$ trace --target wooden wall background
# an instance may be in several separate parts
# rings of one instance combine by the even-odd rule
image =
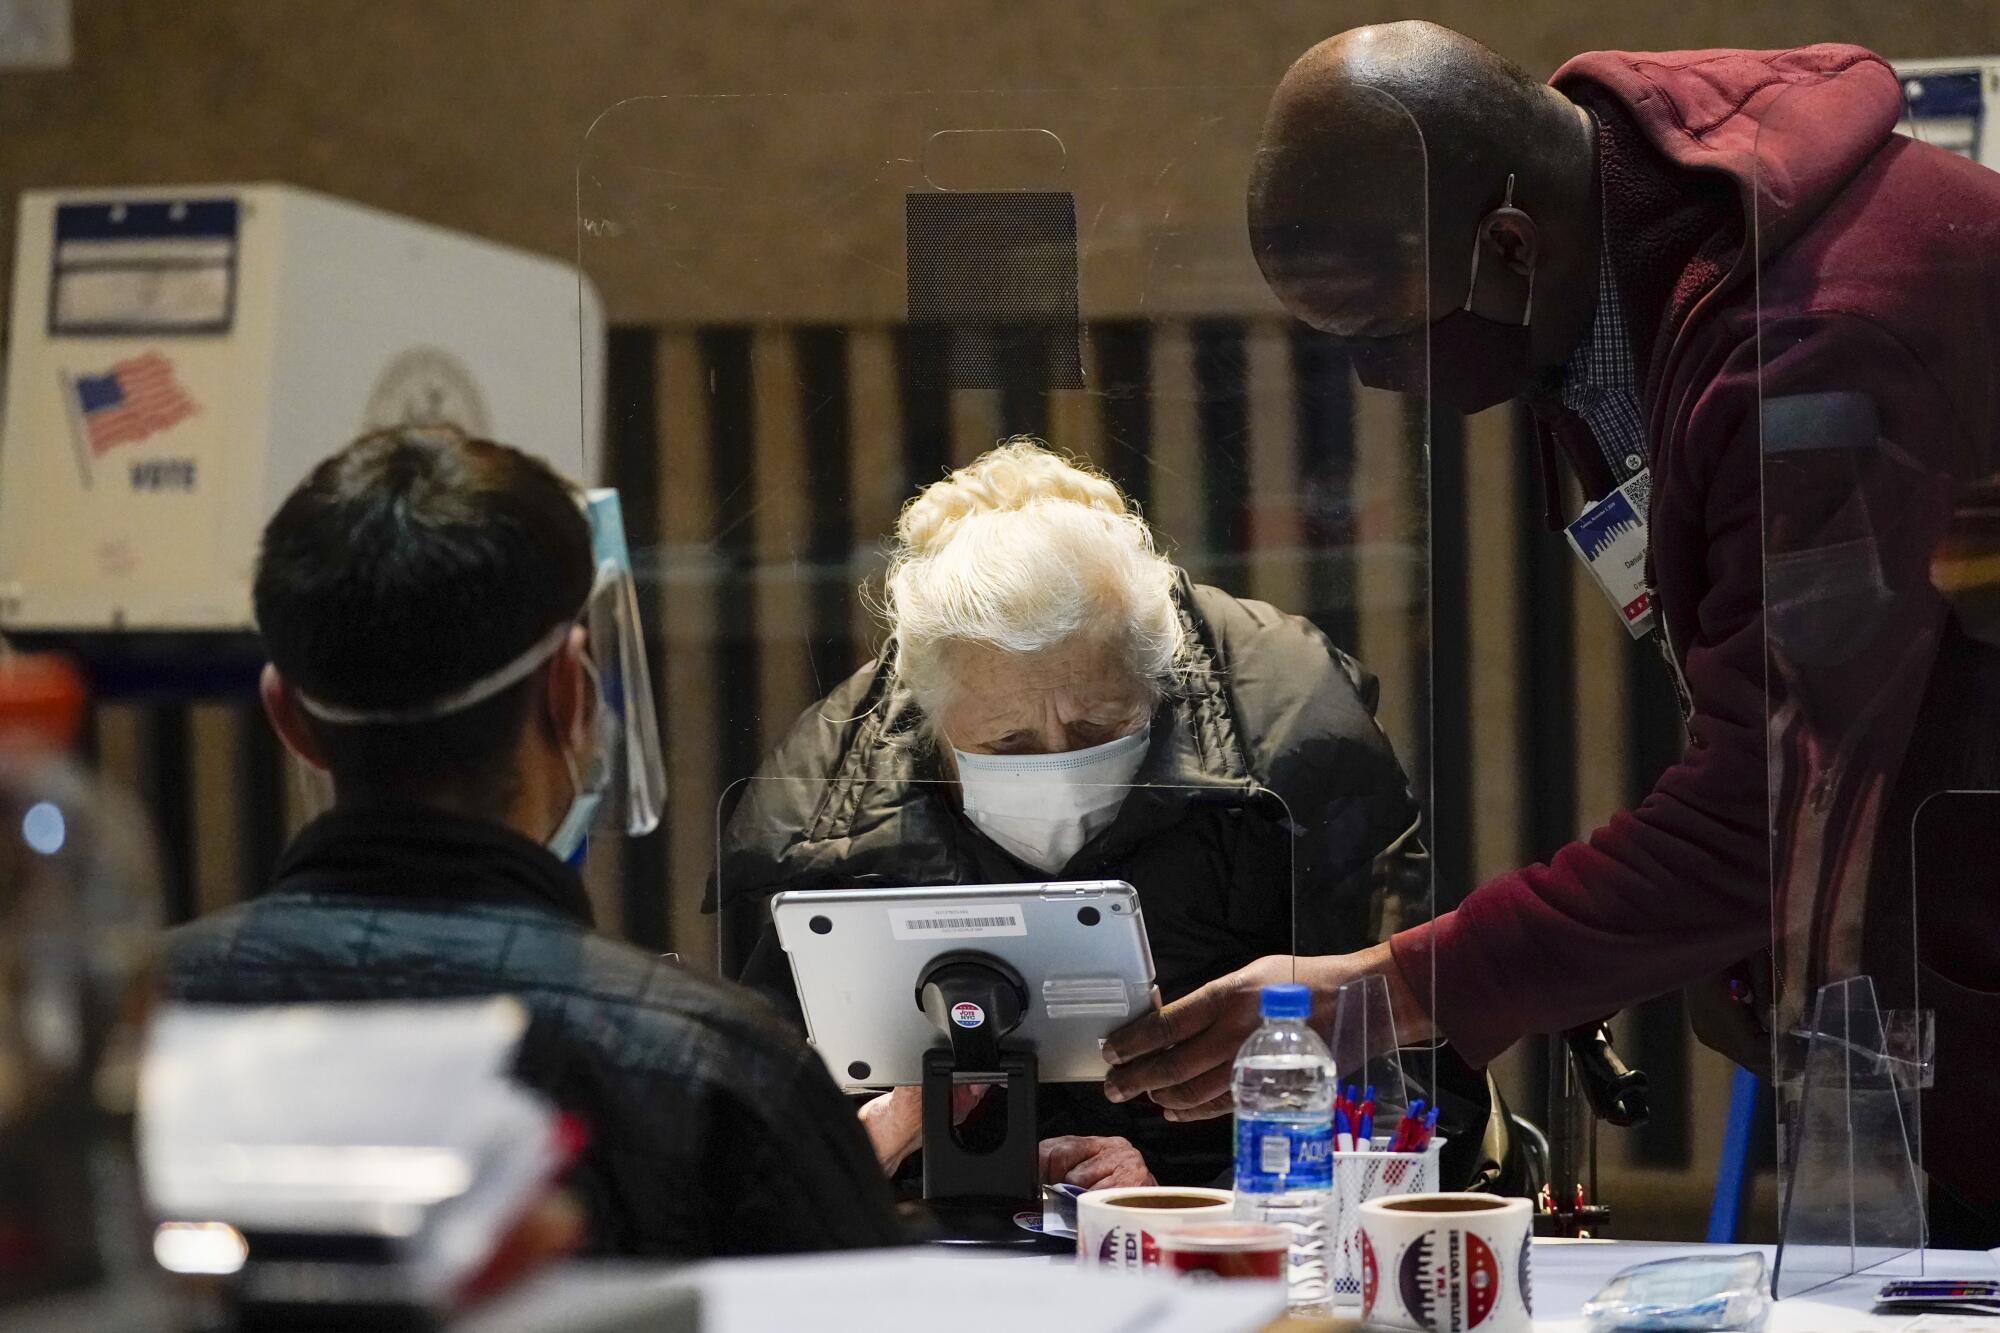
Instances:
[[[556,255],[574,253],[574,172],[581,136],[603,110],[623,98],[665,94],[882,90],[1269,85],[1312,42],[1358,23],[1422,16],[1461,29],[1543,76],[1576,51],[1858,42],[1897,58],[2000,51],[2000,8],[1985,0],[1650,0],[1612,5],[1582,0],[690,0],[74,0],[76,64],[69,71],[0,73],[0,195],[35,186],[281,179]],[[746,136],[729,148],[747,163],[786,153],[810,163],[829,144],[882,139],[882,126],[830,119],[781,144]],[[615,320],[646,323],[688,321],[640,282],[607,294]],[[1187,175],[1241,177],[1240,161],[1196,157]],[[0,234],[11,255],[11,209]]]
[[[607,926],[698,962],[713,956],[713,926],[692,907],[711,855],[713,799],[806,703],[865,654],[870,632],[850,591],[910,488],[1011,430],[1036,430],[1105,464],[1208,578],[1310,612],[1385,675],[1385,717],[1404,740],[1428,729],[1440,891],[1446,894],[1555,848],[1640,792],[1675,747],[1671,699],[1535,518],[1537,488],[1519,424],[1507,410],[1433,428],[1430,652],[1353,612],[1321,550],[1358,511],[1292,504],[1275,523],[1245,496],[1351,496],[1358,467],[1400,455],[1411,427],[1397,409],[1358,392],[1295,331],[1248,308],[1091,327],[1092,394],[1024,391],[933,397],[912,389],[908,340],[824,283],[822,308],[791,310],[749,268],[789,238],[751,233],[717,254],[706,305],[636,267],[604,291],[616,328],[610,353],[610,460],[659,559],[651,594],[676,797],[666,830],[593,866],[593,887]],[[2000,51],[2000,7],[1987,0],[1805,0],[1777,6],[1710,0],[1615,6],[1545,0],[1444,0],[1425,6],[1333,0],[897,0],[176,0],[76,0],[76,64],[68,71],[0,74],[0,194],[32,187],[281,179],[556,255],[574,256],[578,148],[597,113],[621,98],[673,93],[1268,84],[1310,42],[1354,23],[1423,15],[1470,32],[1542,75],[1576,50],[1857,41],[1897,57]],[[104,769],[141,791],[162,827],[175,915],[232,902],[263,877],[302,805],[274,746],[246,701],[111,703],[97,709],[90,745]],[[1655,1125],[1615,1139],[1606,1182],[1626,1235],[1694,1235],[1713,1173],[1727,1070],[1688,1041],[1671,999],[1623,1016],[1622,1045],[1660,1088]],[[746,139],[717,146],[760,170],[817,160],[883,127],[832,118],[779,144]],[[1241,176],[1225,144],[1185,163],[1190,180]],[[1520,1104],[1537,1108],[1533,1052],[1509,1060]],[[1235,219],[1210,215],[1192,221],[1222,234]]]

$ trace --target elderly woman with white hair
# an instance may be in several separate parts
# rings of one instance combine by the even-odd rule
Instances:
[[[1159,551],[1151,531],[1111,480],[1032,441],[1014,440],[922,490],[901,513],[881,604],[889,635],[883,652],[805,713],[761,769],[744,793],[725,830],[717,881],[727,906],[787,889],[1121,878],[1139,891],[1162,993],[1170,999],[1265,955],[1346,951],[1370,942],[1373,862],[1414,828],[1418,811],[1397,758],[1373,718],[1374,680],[1305,619],[1192,582]],[[1085,1186],[1142,1181],[1207,1182],[1229,1167],[1228,1122],[1170,1124],[1149,1104],[1113,1106],[1098,1088],[1062,1084],[1041,1090],[1044,1173]],[[800,1012],[786,961],[767,927],[742,975],[789,1015]],[[863,1110],[887,1166],[917,1145],[908,1094]]]

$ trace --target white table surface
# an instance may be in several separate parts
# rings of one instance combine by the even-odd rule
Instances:
[[[902,1328],[952,1327],[978,1333],[991,1329],[1046,1333],[1065,1325],[1195,1333],[1249,1333],[1269,1317],[1251,1304],[1196,1299],[1171,1312],[1115,1310],[1125,1296],[1079,1280],[1070,1260],[989,1252],[973,1266],[1006,1279],[987,1283],[970,1272],[943,1288],[923,1293],[922,1273],[946,1273],[976,1252],[915,1251],[741,1261],[681,1266],[632,1262],[580,1262],[559,1266],[455,1327],[455,1333],[542,1333],[546,1330],[665,1333],[698,1327],[705,1333],[748,1333],[810,1326],[822,1333],[893,1333]],[[1762,1251],[1769,1262],[1771,1247],[1618,1242],[1536,1241],[1534,1255],[1535,1328],[1550,1333],[1581,1333],[1580,1306],[1614,1273],[1634,1264],[1689,1254]],[[1847,1333],[1851,1330],[2000,1331],[2000,1318],[1873,1316],[1868,1311],[1884,1278],[1915,1273],[1915,1264],[1900,1264],[1776,1303],[1766,1333]],[[154,1288],[122,1293],[102,1292],[8,1314],[7,1333],[169,1333],[175,1326]],[[1929,1276],[2000,1276],[2000,1266],[1984,1251],[1929,1251],[1923,1266]],[[708,1308],[698,1314],[668,1298],[693,1286]]]
[[[1606,1241],[1539,1241],[1535,1242],[1533,1278],[1537,1329],[1558,1333],[1579,1333],[1585,1326],[1577,1311],[1614,1273],[1634,1264],[1692,1254],[1761,1251],[1769,1265],[1774,1247]],[[1917,1275],[1914,1258],[1775,1303],[1766,1333],[1844,1333],[1848,1330],[1943,1330],[1949,1328],[2000,1330],[2000,1318],[1983,1319],[1931,1316],[1919,1324],[1909,1315],[1879,1316],[1869,1313],[1876,1292],[1888,1278]],[[1985,1251],[1932,1250],[1923,1255],[1923,1273],[1933,1276],[2000,1277],[2000,1265]]]
[[[1850,1330],[1909,1330],[1913,1333],[1938,1333],[1957,1328],[2000,1333],[2000,1319],[1932,1315],[1919,1322],[1910,1315],[1878,1316],[1870,1313],[1877,1290],[1888,1279],[1920,1275],[2000,1278],[2000,1264],[1986,1251],[1926,1251],[1920,1270],[1913,1255],[1865,1275],[1841,1280],[1774,1304],[1765,1333],[1846,1333]],[[1773,1246],[1650,1242],[1536,1240],[1533,1261],[1535,1328],[1553,1333],[1583,1333],[1581,1306],[1618,1272],[1633,1265],[1688,1255],[1762,1252],[1768,1268],[1776,1252]],[[1069,1257],[1034,1256],[1000,1251],[963,1251],[968,1254],[984,1253],[990,1262],[1068,1266]],[[1354,1317],[1358,1309],[1336,1309],[1336,1314]]]
[[[1888,1279],[1911,1276],[2000,1278],[2000,1264],[1986,1251],[1930,1250],[1923,1255],[1921,1270],[1912,1255],[1864,1275],[1840,1280],[1774,1304],[1765,1333],[1847,1333],[1851,1330],[1909,1330],[1913,1333],[1941,1333],[1951,1328],[2000,1333],[2000,1317],[1981,1319],[1957,1316],[1880,1316],[1870,1313],[1877,1290]],[[1774,1246],[1652,1242],[1536,1240],[1533,1259],[1535,1329],[1549,1333],[1583,1333],[1581,1306],[1618,1272],[1636,1264],[1690,1255],[1761,1252],[1769,1266],[1775,1254]],[[988,1253],[996,1259],[1017,1263],[1068,1264],[1070,1259]],[[1351,1308],[1335,1311],[1350,1318],[1359,1312]]]
[[[754,1260],[695,1265],[651,1281],[693,1284],[711,1298],[710,1319],[726,1333],[799,1328],[802,1297],[818,1328],[888,1333],[907,1327],[951,1325],[954,1304],[962,1327],[1051,1329],[1051,1300],[1074,1316],[1071,1327],[1154,1328],[1154,1323],[1090,1317],[1088,1292],[1069,1288],[1076,1275],[1070,1258],[955,1249],[948,1256],[932,1251],[899,1256],[893,1252],[799,1260]],[[1538,1332],[1582,1333],[1581,1305],[1615,1273],[1635,1264],[1693,1254],[1761,1251],[1769,1264],[1773,1247],[1634,1242],[1536,1241],[1533,1279]],[[1914,1260],[1775,1303],[1766,1333],[1847,1333],[1851,1330],[2000,1330],[2000,1319],[1870,1315],[1875,1293],[1887,1277],[1916,1275]],[[1002,1265],[1010,1274],[1000,1285],[968,1281],[963,1294],[973,1310],[941,1293],[902,1306],[877,1298],[855,1299],[859,1290],[918,1286],[910,1261],[918,1255],[944,1267],[981,1257],[973,1269]],[[551,1273],[543,1293],[575,1312],[622,1284],[592,1275],[587,1264]],[[1180,1333],[1237,1333],[1264,1320],[1223,1307],[1183,1309],[1156,1326]],[[1923,1270],[1933,1276],[2000,1276],[2000,1265],[1982,1251],[1929,1251]],[[1027,1322],[1015,1321],[1016,1306]]]

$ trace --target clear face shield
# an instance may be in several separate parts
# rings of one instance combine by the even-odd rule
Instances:
[[[638,838],[657,827],[665,799],[665,774],[647,657],[619,495],[614,488],[581,491],[578,502],[590,524],[595,572],[591,591],[575,619],[558,623],[519,656],[487,675],[444,696],[417,705],[393,709],[351,708],[300,695],[301,705],[310,716],[333,725],[407,725],[433,721],[471,709],[526,679],[563,648],[573,627],[582,626],[586,639],[586,667],[595,697],[588,701],[587,748],[581,756],[566,753],[574,792],[567,812],[546,841],[563,859],[576,859],[595,828]],[[320,774],[305,779],[308,813],[316,813],[331,805],[331,787]]]
[[[605,825],[633,838],[648,834],[658,826],[666,797],[665,766],[632,564],[618,492],[607,487],[586,491],[583,505],[590,521],[597,574],[583,617],[590,660],[595,665],[600,703],[609,724],[598,727]]]

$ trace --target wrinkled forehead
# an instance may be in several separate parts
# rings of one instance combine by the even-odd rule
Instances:
[[[1118,645],[1090,636],[1081,636],[1048,649],[1025,653],[973,642],[946,646],[940,659],[951,711],[989,721],[1041,716],[1054,703],[1068,716],[1127,709],[1148,696],[1147,685]]]
[[[1049,647],[1031,651],[1016,651],[990,643],[961,641],[943,645],[939,652],[944,674],[955,686],[994,695],[1012,692],[1035,693],[1058,689],[1085,695],[1122,693],[1144,682],[1133,669],[1127,651],[1113,636],[1090,633],[1073,636]]]

